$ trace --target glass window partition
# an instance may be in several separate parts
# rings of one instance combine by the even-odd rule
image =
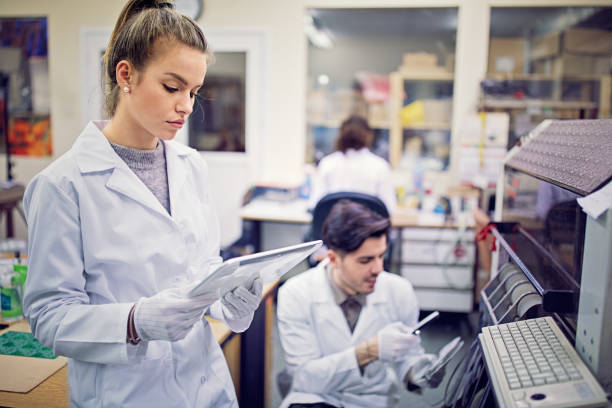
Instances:
[[[481,84],[481,110],[492,112],[507,112],[510,116],[510,130],[507,147],[514,145],[519,137],[526,134],[544,119],[589,119],[610,117],[612,58],[612,7],[595,7],[586,5],[579,7],[493,7],[491,11],[490,40],[487,78]]]
[[[245,92],[246,78],[246,52],[215,52],[215,63],[209,65],[204,84],[194,104],[194,110],[189,118],[189,145],[197,150],[208,151],[245,152],[245,104],[246,96]]]
[[[402,166],[409,170],[418,166],[439,170],[447,169],[450,149],[450,128],[452,109],[454,61],[457,24],[457,8],[365,8],[359,9],[313,8],[306,11],[304,29],[309,41],[308,53],[307,132],[306,158],[308,162],[317,163],[324,156],[332,152],[340,123],[352,113],[366,117],[375,134],[371,151],[387,160],[396,168]]]

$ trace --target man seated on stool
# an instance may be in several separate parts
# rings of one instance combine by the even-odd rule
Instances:
[[[333,206],[323,225],[323,240],[328,249],[327,258],[314,268],[288,280],[278,291],[278,324],[281,343],[285,353],[288,371],[292,378],[291,390],[280,407],[392,407],[397,405],[399,398],[399,386],[406,386],[410,390],[438,386],[444,375],[443,368],[434,373],[428,372],[437,356],[424,353],[419,336],[410,333],[419,316],[417,301],[411,285],[406,279],[383,271],[383,259],[387,246],[387,234],[390,228],[390,221],[360,204],[342,199]]]

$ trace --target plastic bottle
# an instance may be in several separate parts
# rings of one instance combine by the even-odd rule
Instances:
[[[23,296],[24,286],[27,274],[27,266],[17,263],[12,265],[7,264],[0,265],[0,299],[2,315],[2,320],[7,321],[15,321],[23,318],[22,302]]]
[[[311,178],[310,174],[307,174],[304,183],[300,186],[299,191],[299,197],[306,200],[310,197],[311,189]]]

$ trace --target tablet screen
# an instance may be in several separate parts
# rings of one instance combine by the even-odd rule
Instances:
[[[289,271],[323,244],[320,240],[297,245],[230,259],[223,263],[189,292],[191,296],[214,292],[220,297],[242,284],[248,287],[255,278],[260,276],[264,285],[274,281]]]

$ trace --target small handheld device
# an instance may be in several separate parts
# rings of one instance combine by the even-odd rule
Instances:
[[[416,324],[412,329],[412,334],[418,334],[420,329],[421,328],[428,323],[433,320],[440,316],[438,311],[434,311],[427,316]]]

